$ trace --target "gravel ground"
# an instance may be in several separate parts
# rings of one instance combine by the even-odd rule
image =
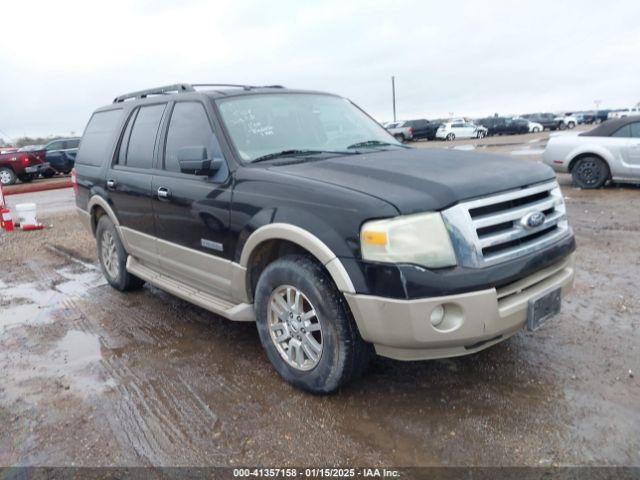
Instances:
[[[561,314],[535,333],[521,332],[509,340],[477,354],[449,360],[404,363],[378,358],[365,378],[328,397],[313,397],[288,386],[275,374],[262,351],[254,325],[229,322],[152,287],[124,295],[106,285],[96,265],[95,242],[72,214],[54,212],[41,216],[49,228],[43,231],[0,234],[3,267],[0,277],[0,437],[0,465],[279,465],[397,465],[640,465],[640,323],[637,287],[640,274],[640,230],[637,207],[640,188],[616,185],[596,192],[573,189],[567,176],[560,177],[578,244],[576,285]],[[418,142],[418,148],[473,146],[479,151],[530,151],[516,154],[524,161],[537,160],[546,136],[488,138],[480,142]]]

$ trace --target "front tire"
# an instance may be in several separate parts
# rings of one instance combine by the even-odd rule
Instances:
[[[312,258],[302,255],[288,255],[269,264],[260,277],[256,288],[255,299],[257,327],[261,342],[271,363],[284,380],[297,387],[315,394],[326,394],[332,392],[364,372],[371,354],[371,346],[362,340],[344,299],[323,267]]]
[[[608,179],[610,174],[608,166],[602,159],[592,156],[584,157],[578,160],[571,170],[572,178],[575,185],[584,189],[596,189],[602,187]]]
[[[129,273],[126,269],[126,263],[128,255],[121,242],[115,226],[108,216],[104,215],[99,219],[96,231],[97,246],[98,256],[103,274],[110,285],[114,288],[121,291],[127,291],[136,289],[141,287],[145,284],[143,280]]]
[[[5,186],[7,186],[15,184],[17,180],[17,176],[13,170],[7,167],[2,167],[4,168],[0,168],[0,183]]]

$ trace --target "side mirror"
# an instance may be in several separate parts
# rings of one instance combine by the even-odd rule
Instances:
[[[188,147],[184,147],[178,150],[177,157],[181,173],[200,175],[208,175],[218,170],[222,166],[223,159],[219,158],[210,159],[208,156],[206,147],[202,146],[190,146]]]

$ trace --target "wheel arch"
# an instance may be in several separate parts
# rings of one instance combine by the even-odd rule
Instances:
[[[107,201],[99,195],[95,195],[88,200],[87,209],[90,215],[92,233],[95,235],[98,222],[101,216],[107,215],[117,228],[120,224],[115,213]]]
[[[252,300],[256,284],[261,273],[267,265],[284,254],[293,253],[308,254],[320,263],[327,271],[340,291],[347,293],[355,293],[355,289],[351,280],[341,261],[326,244],[309,231],[295,225],[284,223],[272,223],[259,228],[252,233],[244,244],[239,261],[240,265],[245,271],[245,288],[248,299]]]

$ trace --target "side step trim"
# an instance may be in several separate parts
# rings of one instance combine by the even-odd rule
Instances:
[[[160,273],[142,264],[132,256],[128,256],[126,267],[128,272],[163,290],[221,316],[234,321],[255,321],[255,315],[252,304],[245,303],[235,304],[198,290],[174,279]]]

